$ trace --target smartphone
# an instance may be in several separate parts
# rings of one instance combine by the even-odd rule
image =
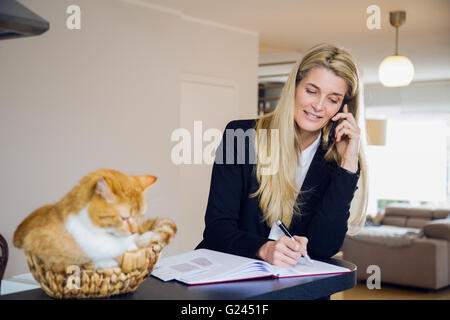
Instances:
[[[327,148],[329,148],[331,143],[332,139],[334,139],[334,133],[335,129],[338,124],[339,120],[333,122],[332,127],[329,134],[328,139]],[[348,102],[344,99],[342,104],[340,108],[336,114],[333,117],[337,114],[343,111],[343,106]]]

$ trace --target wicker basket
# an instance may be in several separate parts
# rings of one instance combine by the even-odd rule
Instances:
[[[28,265],[33,276],[47,294],[54,298],[63,299],[78,298],[76,299],[91,298],[102,298],[135,291],[147,275],[151,273],[159,257],[163,246],[156,242],[153,246],[126,253],[122,256],[122,261],[121,266],[95,270],[94,264],[76,265],[45,265],[39,257],[29,252],[25,252],[25,257]]]

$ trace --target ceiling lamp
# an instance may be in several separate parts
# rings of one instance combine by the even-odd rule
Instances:
[[[396,28],[395,54],[391,56],[386,57],[381,63],[378,70],[380,82],[387,87],[400,87],[409,85],[413,78],[414,74],[414,67],[411,61],[406,56],[398,55],[398,28],[405,22],[406,16],[406,11],[394,11],[390,13],[390,24]]]

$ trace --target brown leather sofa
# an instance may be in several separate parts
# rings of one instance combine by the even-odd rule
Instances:
[[[450,209],[423,207],[415,207],[403,205],[392,205],[386,208],[380,225],[367,226],[356,236],[347,236],[342,247],[343,258],[356,264],[358,268],[357,275],[357,280],[365,280],[372,275],[371,269],[366,269],[373,264],[380,268],[381,282],[432,289],[438,289],[448,286],[450,282]]]

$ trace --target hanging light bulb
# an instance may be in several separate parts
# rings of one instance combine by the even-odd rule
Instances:
[[[390,24],[396,28],[396,35],[395,54],[391,56],[386,57],[381,63],[378,70],[380,82],[387,87],[400,87],[409,85],[413,78],[414,74],[414,66],[407,56],[398,55],[398,29],[404,22],[406,18],[406,11],[395,11],[390,13]]]

